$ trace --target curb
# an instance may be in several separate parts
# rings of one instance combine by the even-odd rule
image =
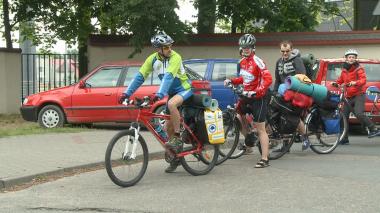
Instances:
[[[61,176],[70,173],[75,173],[79,171],[77,170],[88,169],[94,169],[98,167],[96,170],[105,168],[104,164],[104,160],[100,162],[86,164],[70,167],[40,173],[21,177],[11,178],[0,179],[0,191],[4,189],[28,183],[33,181],[37,179],[41,179],[54,176]],[[153,160],[164,159],[164,155],[165,151],[158,151],[160,152],[149,153],[149,161]]]

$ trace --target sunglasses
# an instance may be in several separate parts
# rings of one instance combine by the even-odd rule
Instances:
[[[163,46],[162,48],[163,50],[167,50],[171,49],[171,45],[169,46]]]

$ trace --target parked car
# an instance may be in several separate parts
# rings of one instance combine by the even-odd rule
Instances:
[[[237,97],[234,94],[230,89],[224,87],[223,83],[226,78],[237,77],[237,67],[238,59],[228,58],[226,59],[194,59],[184,60],[183,62],[186,66],[190,68],[202,76],[211,83],[212,97],[218,100],[219,106],[223,111],[228,105],[233,105],[237,101]]]
[[[105,63],[96,68],[87,75],[72,85],[43,92],[31,95],[25,98],[20,109],[22,117],[28,121],[38,122],[43,127],[48,128],[61,127],[65,123],[84,123],[107,122],[127,122],[134,121],[137,116],[136,110],[125,109],[122,105],[118,103],[119,98],[140,68],[142,64],[141,62],[122,61],[120,62],[113,62]],[[192,81],[192,85],[196,93],[206,94],[211,95],[210,91],[210,83],[204,80],[204,78],[193,71],[189,68],[185,67],[188,76]],[[145,96],[150,95],[158,90],[160,81],[156,75],[151,75],[131,98],[137,97],[141,98]],[[151,108],[152,112],[160,113],[165,109],[166,98],[155,103]]]
[[[367,78],[367,82],[364,87],[367,93],[365,105],[365,114],[369,116],[375,123],[380,123],[380,114],[379,110],[380,106],[380,101],[379,99],[377,105],[379,109],[375,109],[373,113],[370,113],[372,109],[373,105],[374,95],[369,94],[371,90],[380,91],[380,60],[358,59],[359,63],[364,67],[366,74]],[[340,94],[339,88],[332,87],[330,83],[336,80],[340,76],[343,64],[345,60],[343,57],[338,59],[320,59],[314,64],[313,71],[314,71],[313,80],[316,83],[324,85],[331,91]],[[350,116],[349,122],[353,124],[358,124],[359,122],[352,113]]]

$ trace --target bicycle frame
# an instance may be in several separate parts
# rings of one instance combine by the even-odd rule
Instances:
[[[165,148],[165,143],[168,141],[166,141],[160,136],[151,123],[150,120],[155,119],[163,119],[166,121],[170,120],[170,115],[168,115],[156,114],[151,112],[147,109],[143,109],[142,107],[125,107],[128,109],[138,109],[138,114],[137,118],[135,122],[131,124],[130,130],[134,130],[135,134],[135,142],[136,140],[137,142],[140,129],[140,122],[144,124],[144,125],[155,137],[158,141],[165,149],[165,150],[174,155],[178,158],[183,157],[190,154],[199,153],[202,151],[202,147],[203,143],[197,138],[191,130],[189,126],[185,123],[184,122],[183,118],[181,116],[181,124],[190,134],[192,139],[196,142],[197,146],[196,149],[189,150],[187,151],[183,151],[178,153],[174,153],[172,150]],[[136,147],[132,147],[132,152],[130,156],[132,156],[136,157],[135,151]],[[126,151],[129,150],[129,144],[127,143],[126,147]],[[138,127],[134,127],[134,123],[136,123]],[[136,144],[138,143],[133,143]]]

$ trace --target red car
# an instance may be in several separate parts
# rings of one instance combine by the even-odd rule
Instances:
[[[96,68],[78,82],[72,85],[39,93],[28,96],[24,101],[20,109],[23,120],[38,122],[43,127],[48,128],[61,127],[66,123],[84,123],[107,122],[127,122],[134,121],[137,116],[136,110],[125,109],[124,106],[118,103],[119,98],[140,68],[141,62],[122,61],[120,62],[112,62],[103,64]],[[202,77],[190,69],[185,67],[188,76],[192,83],[193,88],[196,94],[204,94],[211,95],[211,88],[209,82],[205,81]],[[158,90],[160,81],[156,75],[151,75],[135,93],[131,98],[149,96]],[[152,105],[151,110],[152,111],[160,114],[165,107],[166,98]]]

